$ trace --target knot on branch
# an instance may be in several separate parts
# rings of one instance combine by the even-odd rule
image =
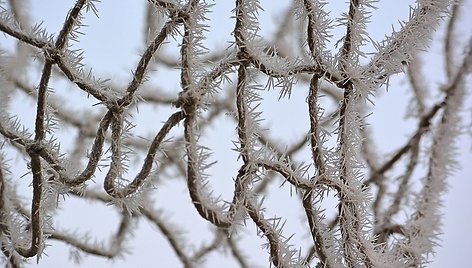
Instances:
[[[25,147],[26,152],[31,156],[36,156],[40,154],[40,153],[43,149],[40,143],[38,142],[28,142],[30,143],[26,143],[24,147]]]
[[[239,61],[239,64],[246,66],[248,66],[250,63],[250,59],[252,59],[252,57],[247,48],[245,45],[241,45],[240,47],[239,45],[239,50],[236,55]],[[262,65],[258,62],[255,64],[257,68],[259,68],[261,67],[256,65]]]
[[[183,23],[189,19],[190,17],[189,12],[185,10],[178,10],[180,11],[173,12],[171,16],[177,23]]]
[[[45,59],[51,61],[51,63],[55,64],[59,62],[61,57],[60,52],[59,50],[53,47],[52,48],[49,44],[43,47],[43,52]]]
[[[185,91],[179,92],[179,97],[172,103],[178,108],[182,108],[186,115],[187,114],[191,113],[196,110],[196,107],[198,103],[198,97],[193,91],[187,90]]]
[[[126,105],[123,105],[122,102],[119,102],[115,100],[112,100],[108,102],[107,101],[106,105],[109,111],[114,115],[119,115],[123,114],[123,113],[125,109]]]

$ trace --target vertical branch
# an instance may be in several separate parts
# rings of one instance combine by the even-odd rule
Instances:
[[[235,42],[239,50],[238,59],[240,61],[238,71],[238,78],[236,90],[236,104],[238,119],[238,127],[237,131],[241,148],[241,154],[244,164],[247,165],[249,160],[249,153],[246,121],[247,105],[246,91],[247,77],[247,67],[248,61],[245,54],[247,47],[245,33],[247,30],[246,20],[247,20],[243,6],[245,5],[244,0],[236,0],[236,21],[234,30]]]
[[[239,172],[236,183],[236,189],[235,193],[241,197],[235,195],[235,201],[242,199],[247,212],[262,234],[268,241],[269,252],[272,263],[275,267],[297,267],[297,262],[294,258],[294,252],[286,245],[285,241],[281,241],[281,229],[277,229],[275,223],[271,225],[262,215],[261,208],[254,205],[254,198],[247,193],[246,184],[250,182],[250,177],[253,170],[249,151],[254,149],[251,139],[248,135],[252,135],[252,133],[248,134],[248,129],[254,126],[248,126],[247,117],[252,116],[248,110],[248,104],[255,99],[252,97],[246,98],[247,70],[247,66],[250,62],[249,43],[256,33],[250,31],[255,31],[257,22],[256,11],[258,5],[257,1],[236,0],[235,15],[236,23],[235,21],[234,36],[238,51],[239,66],[238,71],[238,79],[236,91],[236,105],[238,117],[238,137],[241,148],[240,154],[244,163]]]
[[[31,158],[31,169],[33,176],[33,196],[31,210],[32,239],[30,249],[17,248],[18,253],[24,257],[32,257],[36,255],[41,246],[42,240],[41,207],[43,188],[43,181],[41,163],[41,159],[35,148],[38,149],[43,140],[45,135],[44,123],[46,102],[46,98],[49,76],[50,78],[52,63],[48,60],[46,60],[38,91],[38,96],[36,117],[35,124],[35,136],[34,140],[35,144],[26,149]]]
[[[327,268],[334,267],[336,262],[337,262],[337,258],[335,254],[333,254],[334,248],[331,242],[330,232],[322,222],[322,216],[319,210],[315,209],[313,203],[313,190],[307,190],[303,197],[303,205],[314,244],[314,248],[316,252],[322,266]]]
[[[197,45],[193,31],[199,26],[196,23],[197,18],[191,17],[196,14],[192,14],[184,20],[184,34],[181,49],[181,86],[183,90],[180,97],[182,98],[182,109],[185,114],[184,127],[184,133],[185,145],[187,156],[187,185],[189,194],[196,209],[200,216],[220,228],[229,228],[232,223],[228,218],[214,202],[209,196],[202,196],[201,190],[204,188],[201,174],[203,166],[201,165],[203,160],[198,153],[198,136],[194,129],[197,127],[196,119],[198,115],[198,110],[199,102],[198,95],[192,79],[195,74],[193,69],[195,62],[193,62],[196,53],[192,46]],[[198,0],[189,2],[190,10],[198,4]]]
[[[456,138],[460,135],[461,129],[459,112],[464,101],[466,77],[472,72],[472,40],[469,40],[469,44],[467,53],[457,71],[455,76],[451,78],[448,85],[445,89],[444,106],[443,113],[434,133],[430,151],[427,175],[423,182],[423,185],[415,204],[415,209],[410,219],[405,225],[405,238],[398,243],[396,248],[398,255],[402,255],[410,265],[422,265],[425,261],[425,255],[432,251],[436,243],[437,236],[440,232],[440,225],[441,217],[439,209],[441,205],[441,196],[447,189],[447,179],[456,168],[454,158],[457,149],[455,144]]]
[[[220,212],[216,208],[208,206],[207,201],[202,198],[200,191],[202,186],[198,166],[199,168],[199,157],[197,154],[197,144],[195,130],[194,132],[195,126],[196,106],[191,109],[188,105],[185,111],[184,130],[185,145],[187,154],[187,187],[194,206],[201,217],[207,220],[216,226],[223,228],[228,228],[231,226],[231,222]]]
[[[452,73],[454,66],[454,47],[455,47],[454,43],[455,39],[454,32],[456,24],[458,19],[459,13],[460,8],[464,1],[462,0],[458,0],[453,3],[451,14],[447,24],[446,31],[446,35],[444,45],[445,68],[447,77],[452,77],[454,73]]]
[[[246,102],[247,102],[245,90],[246,90],[246,66],[241,63],[238,69],[238,78],[236,90],[236,104],[238,119],[238,125],[237,130],[239,139],[240,147],[241,145],[240,152],[241,156],[245,165],[247,165],[249,161],[249,153],[246,120],[247,105]]]
[[[0,238],[3,237],[5,238],[0,240],[0,249],[4,255],[7,259],[9,263],[12,268],[19,268],[21,263],[20,258],[10,248],[8,244],[12,242],[11,232],[10,227],[10,218],[9,214],[12,213],[11,208],[7,207],[9,201],[7,199],[7,184],[6,179],[4,175],[4,168],[3,170],[1,155],[0,156]]]
[[[326,169],[324,161],[324,156],[322,150],[322,142],[320,138],[320,132],[318,102],[318,90],[319,76],[315,74],[311,77],[308,99],[308,103],[310,123],[310,132],[309,139],[310,137],[312,158],[318,171],[318,175],[324,176]],[[315,23],[314,12],[313,8],[308,0],[303,1],[308,14],[307,38],[307,42],[313,59],[316,64],[320,64],[322,55],[321,49],[325,44],[321,41],[317,40],[317,36],[315,36],[315,30],[317,26]]]
[[[423,83],[424,77],[421,72],[422,68],[421,67],[422,63],[420,58],[418,54],[416,54],[416,57],[409,63],[408,68],[407,75],[413,91],[414,97],[411,103],[415,104],[416,111],[411,111],[416,113],[417,118],[421,116],[425,113],[426,108],[425,99],[428,92]],[[413,112],[412,116],[416,115]]]
[[[323,151],[323,142],[320,136],[319,114],[318,103],[318,83],[319,79],[316,74],[311,78],[308,100],[309,111],[310,125],[310,133],[309,137],[311,145],[310,147],[313,160],[317,169],[318,175],[322,177],[325,176],[326,170],[325,161],[325,157]]]
[[[324,50],[326,47],[326,41],[329,40],[329,27],[331,27],[331,22],[329,18],[329,14],[323,9],[327,2],[316,0],[315,4],[311,0],[303,0],[303,7],[307,14],[308,21],[307,26],[307,41],[310,53],[314,62],[316,67],[325,65],[325,60],[323,57],[325,53]]]
[[[238,174],[235,180],[235,188],[230,210],[230,215],[234,222],[239,221],[247,212],[237,214],[239,209],[248,209],[246,205],[249,201],[247,195],[250,194],[248,185],[251,183],[253,175],[255,171],[252,165],[253,158],[250,154],[251,150],[254,150],[251,138],[252,133],[248,133],[253,126],[248,126],[248,124],[254,124],[254,122],[248,122],[248,117],[252,117],[248,107],[251,100],[248,96],[250,93],[248,89],[248,66],[250,63],[248,59],[247,44],[246,34],[248,34],[248,20],[244,5],[248,4],[241,0],[237,0],[235,10],[236,15],[235,18],[234,36],[238,51],[237,56],[237,60],[239,64],[237,76],[236,91],[237,128],[239,147],[239,153],[243,163],[239,170]]]
[[[114,197],[123,198],[126,196],[122,194],[124,193],[119,193],[118,189],[116,188],[115,184],[120,184],[124,171],[122,165],[122,161],[123,159],[121,150],[122,142],[122,127],[123,122],[122,113],[115,113],[111,122],[111,162],[106,176],[104,182],[104,188],[107,193]]]
[[[359,0],[350,0],[350,4],[348,13],[347,22],[346,33],[344,37],[343,44],[341,48],[340,55],[340,71],[343,73],[347,72],[347,68],[350,63],[351,65],[350,59],[354,40],[353,35],[354,35],[353,31],[353,27],[360,27],[356,24],[355,17],[359,7]]]
[[[20,248],[17,249],[18,253],[24,257],[31,257],[37,255],[42,243],[41,205],[43,188],[43,181],[41,164],[41,160],[37,150],[41,145],[45,137],[44,121],[47,102],[46,98],[47,94],[49,80],[51,75],[52,61],[47,55],[38,89],[36,117],[35,122],[35,130],[34,145],[26,149],[31,158],[31,168],[33,176],[33,199],[31,209],[31,216],[32,234],[31,245],[28,249]],[[55,43],[55,49],[62,50],[66,44],[67,37],[71,31],[73,26],[76,21],[85,2],[85,0],[78,0],[69,13]]]
[[[179,16],[174,16],[167,22],[145,51],[138,63],[132,79],[126,90],[126,94],[121,99],[117,100],[114,107],[110,107],[112,131],[112,162],[105,178],[104,187],[107,193],[116,198],[124,198],[136,192],[144,183],[151,170],[153,161],[160,144],[172,127],[182,120],[182,115],[179,113],[174,113],[168,120],[156,136],[144,162],[141,170],[134,180],[127,185],[121,185],[121,188],[116,187],[116,179],[120,180],[122,175],[122,164],[123,158],[121,150],[122,145],[123,125],[125,107],[131,104],[135,94],[143,80],[149,64],[154,55],[158,50],[167,37],[182,20]]]
[[[335,267],[337,261],[336,254],[334,254],[334,247],[331,242],[330,232],[322,222],[322,216],[318,210],[314,208],[313,200],[313,196],[316,189],[305,190],[303,198],[303,205],[314,244],[314,248],[322,266],[327,267]],[[320,137],[320,131],[321,127],[319,121],[318,94],[319,78],[318,74],[314,74],[311,79],[309,87],[308,102],[308,108],[310,124],[310,131],[309,135],[311,154],[318,175],[317,179],[324,178],[326,175],[325,156],[322,149],[323,145],[323,141]],[[327,30],[323,28],[330,24],[326,20],[327,15],[322,9],[322,3],[317,3],[315,6],[311,1],[305,0],[303,2],[308,17],[307,32],[307,42],[313,60],[315,64],[323,68],[323,53],[322,49],[325,47],[324,40],[328,35]],[[315,180],[315,188],[317,184]]]
[[[240,53],[244,53],[247,51],[246,42],[246,38],[244,34],[245,32],[245,14],[243,6],[244,4],[244,0],[236,0],[236,5],[235,12],[236,18],[234,34],[236,44],[238,47]]]
[[[338,192],[340,200],[339,207],[339,216],[340,228],[342,239],[342,245],[344,252],[344,259],[348,267],[356,267],[358,263],[362,263],[368,267],[373,267],[374,265],[371,254],[372,252],[370,243],[363,235],[366,233],[363,229],[368,220],[365,209],[366,194],[360,181],[360,175],[358,170],[359,166],[358,160],[356,155],[359,148],[358,124],[356,115],[357,111],[354,105],[355,100],[353,89],[350,87],[345,89],[343,100],[341,104],[340,113],[338,140],[340,179],[345,188],[344,191]],[[345,194],[350,192],[356,195],[350,196]]]
[[[243,161],[243,164],[239,171],[235,181],[235,187],[233,199],[231,206],[230,213],[231,217],[234,218],[239,205],[243,203],[248,190],[247,186],[250,181],[250,175],[253,171],[249,167],[250,157],[249,150],[251,150],[247,135],[247,123],[246,118],[247,114],[246,82],[247,76],[246,71],[246,67],[242,62],[238,69],[238,79],[236,87],[236,103],[238,124],[237,129],[240,147],[240,155]]]
[[[351,248],[356,239],[352,236],[352,232],[349,228],[357,229],[359,226],[351,226],[350,218],[348,218],[350,210],[349,201],[346,196],[340,195],[341,200],[339,204],[339,217],[342,240],[342,246],[344,250],[344,258],[347,266],[351,268],[355,267],[353,262],[356,258]],[[350,99],[352,89],[348,88],[344,92],[344,97],[341,104],[340,113],[338,141],[339,145],[340,154],[339,164],[340,162],[340,178],[343,184],[349,185],[346,162],[349,161],[346,154],[347,154],[346,150],[348,139],[346,135],[347,129],[346,123],[347,118],[346,114],[348,110],[348,106]]]
[[[305,190],[303,198],[303,205],[310,229],[316,252],[321,264],[325,267],[335,267],[335,263],[337,260],[332,243],[329,230],[324,225],[321,221],[322,217],[317,209],[314,208],[313,201],[313,196],[315,189]],[[310,85],[308,99],[310,126],[310,138],[312,157],[318,174],[318,178],[324,178],[326,175],[326,169],[324,157],[322,150],[322,142],[319,134],[320,128],[318,116],[319,115],[317,99],[318,91],[318,76],[314,75],[311,80]],[[314,185],[317,185],[316,180]]]

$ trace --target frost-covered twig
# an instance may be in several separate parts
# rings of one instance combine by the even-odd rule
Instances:
[[[82,31],[90,11],[98,17],[102,3],[94,0],[76,0],[57,33],[51,33],[27,13],[28,2],[0,1],[0,30],[14,49],[0,46],[0,245],[5,264],[18,268],[30,257],[41,257],[48,239],[65,242],[76,251],[112,259],[132,257],[124,254],[124,246],[135,230],[134,221],[147,221],[160,233],[180,264],[185,267],[198,267],[214,256],[230,259],[243,268],[258,265],[261,258],[246,245],[249,232],[242,231],[248,226],[255,226],[266,247],[270,265],[277,267],[423,267],[432,251],[439,228],[438,210],[447,180],[454,168],[454,139],[460,132],[460,105],[470,90],[467,83],[471,69],[470,42],[465,44],[458,33],[464,1],[418,0],[410,10],[410,16],[382,41],[373,40],[369,29],[371,11],[383,3],[370,0],[350,0],[339,18],[329,2],[321,0],[295,0],[286,2],[271,32],[266,32],[262,14],[267,3],[256,0],[235,0],[232,12],[233,30],[229,33],[227,49],[206,39],[218,32],[207,17],[218,12],[223,3],[197,0],[148,0],[142,19],[142,54],[136,57],[131,74],[123,79],[115,77],[111,64],[106,76],[88,66],[88,51],[81,51]],[[369,103],[376,103],[379,89],[397,74],[406,71],[411,100],[405,114],[416,121],[410,135],[388,153],[382,152],[380,144],[389,140],[375,140],[377,125],[371,125],[369,114],[376,111]],[[112,221],[119,227],[112,234],[108,243],[89,243],[91,237],[53,226],[63,220],[55,211],[69,201],[70,195],[77,200],[92,200],[120,211]],[[445,84],[440,87],[431,79],[423,59],[434,32],[444,19],[446,24],[443,55]],[[185,229],[194,229],[196,223],[206,225],[205,241],[181,235]],[[186,193],[163,201],[167,189],[183,187]],[[296,235],[286,236],[286,225],[297,225]],[[175,209],[178,202],[187,202],[192,212]],[[296,208],[303,217],[284,217]],[[280,102],[269,103],[275,88]],[[16,182],[31,179],[30,189]],[[81,103],[78,98],[90,98],[93,104]],[[290,188],[290,195],[273,187]],[[338,29],[342,30],[340,40],[333,39]],[[402,212],[409,214],[404,220],[396,216]],[[369,54],[368,43],[373,44],[375,51]],[[426,173],[423,181],[417,178],[421,172]],[[403,87],[393,82],[394,91]],[[294,138],[284,139],[293,130]],[[388,112],[401,115],[400,109]],[[225,142],[234,146],[228,151]]]

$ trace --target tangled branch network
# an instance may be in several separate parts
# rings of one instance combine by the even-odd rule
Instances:
[[[98,72],[88,66],[87,49],[80,47],[88,30],[98,26],[107,4],[94,0],[63,1],[70,4],[57,33],[30,18],[28,1],[0,1],[0,30],[3,34],[0,53],[0,246],[6,267],[22,267],[34,257],[38,263],[57,256],[49,253],[51,241],[55,247],[66,244],[77,262],[82,255],[93,255],[109,259],[128,258],[145,249],[130,246],[133,234],[139,232],[138,223],[146,222],[156,227],[147,239],[159,241],[147,263],[160,263],[160,267],[205,267],[213,259],[243,267],[423,267],[434,250],[440,228],[441,198],[455,167],[455,141],[462,129],[460,111],[467,93],[472,61],[471,41],[458,40],[463,1],[439,0],[418,0],[404,7],[409,16],[380,41],[371,36],[370,20],[379,3],[373,0],[355,0],[334,4],[321,0],[267,1],[250,0],[220,1],[184,0],[150,0],[143,3],[142,48],[130,75],[119,77]],[[405,74],[410,101],[405,113],[414,124],[406,139],[388,153],[380,154],[371,132],[386,126],[370,124],[369,117],[381,91],[396,74]],[[441,50],[444,64],[434,68],[446,78],[441,85],[429,84],[425,74],[429,70],[422,61],[438,28],[445,31]],[[208,18],[226,9],[231,10],[227,21],[231,26],[224,46],[207,48],[219,22]],[[272,34],[262,34],[263,6],[281,6]],[[87,212],[94,204],[103,204],[114,213],[112,221]],[[64,227],[65,214],[79,217],[76,232]],[[287,125],[281,132],[271,123],[284,118]],[[82,228],[91,218],[93,222],[92,235]],[[123,43],[131,32],[119,29]],[[109,70],[113,71],[112,59],[104,58]],[[81,200],[90,200],[77,207],[68,205]],[[263,245],[262,254],[253,254],[253,249]],[[345,9],[338,17],[333,7]],[[166,264],[166,258],[175,259],[173,265]],[[279,216],[295,211],[295,217]],[[292,133],[290,123],[298,123]],[[118,44],[106,44],[109,49]]]

